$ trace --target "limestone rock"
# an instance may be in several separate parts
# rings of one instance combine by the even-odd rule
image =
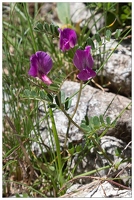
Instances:
[[[96,26],[98,30],[104,26],[104,18],[101,13],[97,13],[97,15],[93,9],[91,13],[91,10],[89,9],[87,9],[85,4],[81,2],[70,2],[70,9],[71,19],[73,23],[77,23],[80,22],[80,25],[82,28],[84,24],[88,22],[88,27],[93,35],[94,34],[96,33],[96,29],[94,25],[96,21]],[[94,14],[94,18],[93,16]]]
[[[131,78],[132,74],[132,64],[131,47],[131,43],[130,45],[128,41],[128,45],[124,44],[126,43],[118,44],[118,42],[113,39],[111,39],[111,40],[107,42],[105,41],[105,52],[108,52],[104,54],[106,55],[101,55],[105,57],[104,58],[100,58],[105,61],[108,57],[113,49],[117,46],[117,44],[118,46],[111,56],[103,67],[103,69],[98,74],[96,78],[102,77],[103,74],[103,79],[105,82],[106,83],[110,82],[110,84],[108,87],[112,92],[127,96],[128,97],[132,96],[131,95],[131,86],[132,82]],[[101,63],[98,62],[98,61],[95,56],[95,67],[96,65],[98,69],[99,68]],[[104,51],[103,48],[104,46],[101,47],[101,52],[103,52]],[[100,54],[100,52],[99,52],[95,54]],[[103,37],[102,41],[104,39]]]
[[[76,113],[73,119],[79,126],[86,115],[88,116],[90,121],[90,117],[102,115],[105,113],[105,116],[109,116],[112,122],[117,117],[118,117],[122,110],[132,102],[127,98],[120,95],[116,95],[112,93],[104,92],[100,90],[87,85],[82,91],[82,92],[79,105]],[[121,139],[125,142],[130,142],[131,140],[131,127],[132,129],[131,117],[132,113],[131,112],[131,106],[129,106],[117,121],[117,123],[116,127],[108,131],[106,135],[109,135],[116,136],[116,138]],[[60,142],[60,146],[64,146],[68,123],[68,119],[67,118],[62,111],[58,110],[57,109],[54,113],[55,121]],[[51,139],[50,132],[48,129],[48,125],[47,121],[43,119],[45,111],[44,107],[41,103],[39,108],[40,120],[40,134],[44,143],[50,147],[51,147]],[[76,82],[65,81],[61,89],[65,92],[66,97],[69,97],[79,90],[80,85]],[[69,132],[68,137],[68,141],[78,141],[82,139],[83,137],[83,132],[81,132],[76,126],[71,123]],[[68,114],[72,114],[75,109],[75,107],[77,99],[77,93],[72,99],[72,103],[70,109],[68,110]],[[39,150],[35,142],[32,147]],[[50,126],[51,128],[51,123],[49,120]]]
[[[83,185],[80,184],[76,184],[70,187],[67,191],[65,195],[64,195],[60,197],[67,198],[72,198],[87,197],[92,198],[90,197],[102,198],[109,197],[113,198],[117,197],[124,198],[131,198],[132,196],[132,191],[128,189],[122,189],[122,190],[116,187],[116,185],[112,185],[107,181],[101,182],[100,180],[96,180],[91,183]]]

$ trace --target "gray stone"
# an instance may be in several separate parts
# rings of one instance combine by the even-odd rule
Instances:
[[[86,23],[88,27],[92,34],[95,34],[96,33],[96,29],[97,27],[97,31],[98,30],[104,26],[104,18],[101,13],[97,13],[97,15],[95,10],[92,10],[92,13],[91,10],[89,8],[87,9],[85,4],[81,2],[71,2],[70,5],[70,9],[71,19],[73,23],[77,23],[80,22],[80,26],[83,27],[85,24]],[[96,21],[96,27],[94,25]]]
[[[131,96],[131,86],[132,80],[131,82],[132,66],[131,50],[131,46],[129,43],[128,46],[124,43],[118,45],[119,43],[113,39],[112,39],[109,41],[102,42],[105,43],[105,53],[106,51],[105,56],[103,54],[103,53],[101,55],[105,58],[100,58],[105,61],[108,57],[113,49],[117,46],[118,46],[111,56],[103,67],[103,69],[98,74],[96,78],[98,78],[103,75],[103,80],[105,80],[105,83],[111,82],[108,88],[115,93],[119,92],[118,93],[126,96],[129,97]],[[95,59],[95,67],[97,64],[98,68],[100,67],[100,63]],[[103,51],[104,46],[101,47],[101,51],[102,53]],[[100,54],[101,53],[100,52],[96,52],[96,54]],[[102,40],[104,40],[103,37]]]
[[[74,185],[70,187],[67,191],[65,195],[61,196],[63,198],[74,198],[85,197],[92,198],[90,197],[102,198],[109,197],[113,198],[117,197],[124,198],[131,198],[132,196],[132,191],[128,189],[122,189],[122,190],[116,187],[116,185],[112,185],[107,181],[102,182],[101,180],[96,180],[91,183],[83,185],[77,184]],[[74,189],[75,187],[75,191]]]
[[[112,178],[112,177],[116,177],[120,178],[125,185],[131,185],[130,179],[131,173],[131,164],[129,158],[131,158],[131,144],[127,146],[125,143],[118,139],[114,137],[110,136],[103,136],[100,140],[99,145],[100,143],[101,148],[106,152],[106,156],[111,160],[111,162],[103,155],[101,154],[95,149],[98,149],[93,147],[93,148],[89,150],[87,150],[86,155],[82,155],[81,160],[78,154],[77,154],[72,158],[72,162],[70,163],[69,164],[70,168],[70,172],[77,164],[77,167],[74,173],[74,176],[85,173],[86,172],[90,172],[95,169],[98,171],[94,173],[94,176],[102,177],[105,176]],[[103,167],[110,165],[112,161],[113,165],[119,165],[118,170],[116,168],[112,167],[103,169],[104,170],[98,170]],[[88,183],[93,180],[89,179],[82,179],[78,180],[81,183]],[[121,152],[120,156],[117,155],[115,151],[119,149]],[[127,162],[121,162],[125,159],[124,158],[129,159],[125,161]]]
[[[88,85],[82,90],[82,92],[78,109],[75,116],[73,117],[74,121],[80,125],[81,120],[85,118],[83,117],[86,115],[90,118],[90,117],[102,115],[105,113],[105,116],[109,116],[111,119],[111,121],[115,120],[115,119],[120,113],[130,102],[132,101],[127,98],[120,95],[116,95],[112,93],[104,92],[98,89],[96,89]],[[122,139],[126,142],[127,142],[131,140],[131,125],[132,127],[131,120],[131,106],[130,106],[119,119],[116,127],[108,132],[107,135],[112,135],[112,136],[116,135],[117,138]],[[79,83],[67,81],[63,84],[62,88],[64,92],[65,91],[66,96],[70,96],[74,94],[75,92],[79,90]],[[76,138],[75,138],[77,141],[78,133],[80,132],[77,128],[72,125],[70,133],[71,139],[75,134]],[[77,100],[77,95],[73,97],[73,101],[72,106],[69,111],[69,115],[75,108],[75,103]],[[64,121],[62,117],[61,125],[63,120],[65,124],[65,119]],[[58,118],[56,118],[56,121],[58,121]],[[60,110],[59,112],[59,117],[60,115]]]
[[[99,90],[87,85],[87,87],[86,85],[82,91],[82,92],[79,105],[76,113],[73,119],[79,126],[86,115],[90,118],[90,117],[102,115],[105,113],[105,116],[109,116],[111,119],[111,121],[115,120],[126,106],[132,102],[127,98],[120,95],[117,95]],[[116,138],[121,139],[125,142],[127,142],[131,141],[131,129],[132,125],[131,120],[131,106],[129,106],[117,121],[117,123],[116,127],[108,130],[106,134],[107,135],[117,136],[116,137]],[[63,147],[65,143],[66,133],[67,132],[68,120],[67,118],[62,111],[58,110],[57,109],[54,113],[55,121],[60,142],[60,146]],[[52,148],[51,140],[52,134],[48,128],[48,123],[44,118],[45,114],[44,107],[41,102],[40,105],[40,126],[39,124],[40,130],[40,135],[42,139],[41,143],[44,142],[47,146]],[[76,82],[66,81],[65,81],[61,88],[65,93],[65,97],[69,97],[79,90],[80,84]],[[83,136],[83,132],[78,129],[75,125],[71,123],[69,131],[67,145],[69,141],[70,142],[82,140]],[[71,115],[72,115],[76,105],[77,97],[78,94],[72,98],[72,103],[70,109],[66,112]],[[36,142],[32,144],[33,146],[33,150],[36,151],[40,152],[41,151],[38,146],[37,148]],[[49,125],[51,129],[51,123],[49,119]]]

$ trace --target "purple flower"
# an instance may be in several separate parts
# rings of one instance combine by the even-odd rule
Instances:
[[[45,52],[41,51],[39,51],[37,52],[30,57],[30,69],[28,73],[31,76],[40,78],[45,84],[49,85],[53,82],[46,76],[48,74],[52,67],[52,60],[50,56]]]
[[[88,80],[93,77],[96,76],[96,72],[93,71],[92,68],[94,64],[93,58],[91,54],[90,53],[91,46],[87,46],[86,45],[85,50],[79,50],[81,49],[76,50],[76,52],[73,59],[73,62],[76,68],[77,68],[81,71],[80,72],[77,76],[80,80],[84,81]]]
[[[59,44],[60,48],[62,51],[66,51],[74,47],[77,41],[77,36],[75,31],[69,28],[67,28],[63,29],[63,30],[59,28],[58,30],[60,34],[60,40]]]

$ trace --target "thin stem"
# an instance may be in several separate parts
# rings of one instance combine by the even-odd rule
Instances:
[[[78,108],[78,107],[80,100],[82,89],[82,87],[83,81],[80,82],[80,87],[79,91],[76,105],[73,115],[71,116],[72,120],[74,116]]]
[[[72,120],[74,116],[78,108],[78,107],[80,100],[82,90],[82,86],[83,82],[81,80],[80,85],[80,87],[77,100],[76,104],[75,109],[71,117]],[[71,126],[71,121],[69,120],[67,131],[66,136],[65,143],[65,147],[66,145],[69,132],[70,124]]]
[[[20,138],[20,135],[18,134],[16,129],[14,125],[8,116],[5,116],[6,119],[10,126],[14,132],[14,136],[15,135],[18,142],[19,143],[23,153],[25,157],[27,163],[29,164],[31,172],[30,177],[28,181],[28,185],[30,185],[30,181],[32,180],[34,173],[34,169],[31,162],[28,154]]]
[[[131,101],[120,113],[115,119],[115,121],[114,119],[112,123],[116,122],[118,118],[120,118],[122,115],[129,107],[130,105],[131,107],[132,103]]]
[[[52,126],[53,134],[56,146],[56,150],[58,159],[59,175],[60,183],[62,187],[63,182],[62,173],[62,164],[61,159],[60,148],[60,144],[58,136],[55,122],[52,109],[49,105],[49,112],[52,124]]]
[[[30,30],[31,37],[33,42],[34,50],[36,53],[37,49],[37,48],[34,36],[32,26],[30,21],[30,17],[27,10],[27,5],[28,4],[24,3],[24,7],[27,18]]]
[[[87,138],[89,139],[90,138],[93,142],[103,154],[105,157],[106,158],[108,159],[111,164],[113,164],[113,162],[111,160],[104,151],[98,143],[97,143],[92,135],[91,135]],[[62,106],[60,108],[62,111],[73,124],[78,128],[80,129],[78,130],[80,130],[86,134],[88,133],[84,130],[78,125],[77,125],[69,115],[69,113],[68,115]]]

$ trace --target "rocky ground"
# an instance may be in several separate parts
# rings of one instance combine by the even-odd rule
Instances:
[[[132,111],[131,106],[127,106],[131,103],[131,72],[132,68],[131,47],[130,41],[120,44],[103,68],[103,74],[106,83],[110,84],[103,90],[98,86],[100,83],[100,77],[102,74],[98,74],[98,78],[94,79],[95,83],[92,83],[92,86],[88,85],[83,89],[78,109],[73,119],[79,125],[86,115],[90,118],[96,115],[99,116],[104,114],[110,117],[112,121],[119,115],[121,111],[127,107],[127,109],[118,120],[115,128],[108,130],[106,135],[102,137],[100,143],[102,148],[106,150],[107,154],[109,155],[113,162],[117,162],[118,157],[115,154],[115,148],[119,147],[123,153],[124,156],[131,157],[131,144],[132,136],[131,138],[132,126]],[[131,181],[122,177],[127,177],[131,175],[131,162],[125,161],[120,166],[119,171],[112,170],[109,173],[108,169],[104,170],[95,175],[98,177],[104,177],[103,181],[98,178],[98,180],[92,179],[87,179],[76,181],[74,182],[62,197],[131,197]],[[88,152],[88,153],[79,164],[75,173],[75,175],[86,172],[107,164],[107,160],[101,157],[97,158],[96,154],[93,149],[92,152]],[[60,142],[60,146],[63,147],[68,124],[68,120],[64,114],[61,111],[57,110],[53,113],[56,120],[56,125]],[[86,7],[83,3],[70,3],[71,14],[73,14],[72,21],[76,24],[78,18],[81,22],[81,26],[83,25],[83,21],[92,14],[86,11],[78,12]],[[57,3],[46,3],[41,8],[40,12],[42,17],[43,17],[49,21],[53,20],[57,21],[58,19],[55,7]],[[62,87],[66,97],[69,97],[73,94],[78,91],[80,86],[79,83],[70,81],[65,81]],[[78,128],[71,124],[67,142],[72,142],[82,141],[83,137],[83,133]],[[51,147],[50,136],[47,128],[47,124],[44,120],[40,125],[40,133],[45,144]],[[114,177],[118,174],[122,181],[123,188],[119,188],[118,185],[104,179],[107,177],[112,177],[114,172]],[[34,142],[31,148],[37,156],[41,156],[41,152],[38,144]],[[74,111],[77,99],[77,95],[75,95],[72,100],[72,104],[68,112],[70,114]],[[117,45],[117,41],[111,39],[111,41],[106,44],[106,49],[113,48]],[[40,120],[44,117],[44,112],[42,102],[40,102],[39,111]],[[72,169],[77,161],[77,154],[71,161],[70,166],[70,170]],[[104,18],[96,24],[100,29],[104,22]],[[34,11],[34,5],[29,3],[29,9],[31,9],[31,15]],[[96,61],[96,70],[99,65],[99,61]],[[44,13],[48,13],[51,9],[52,12],[46,16]],[[78,11],[73,16],[74,10]],[[96,20],[100,17],[98,13]],[[93,25],[91,22],[89,28]],[[44,147],[44,153],[47,151]],[[95,30],[92,30],[93,35]],[[125,186],[127,181],[127,188]],[[5,4],[6,7],[9,4]]]

